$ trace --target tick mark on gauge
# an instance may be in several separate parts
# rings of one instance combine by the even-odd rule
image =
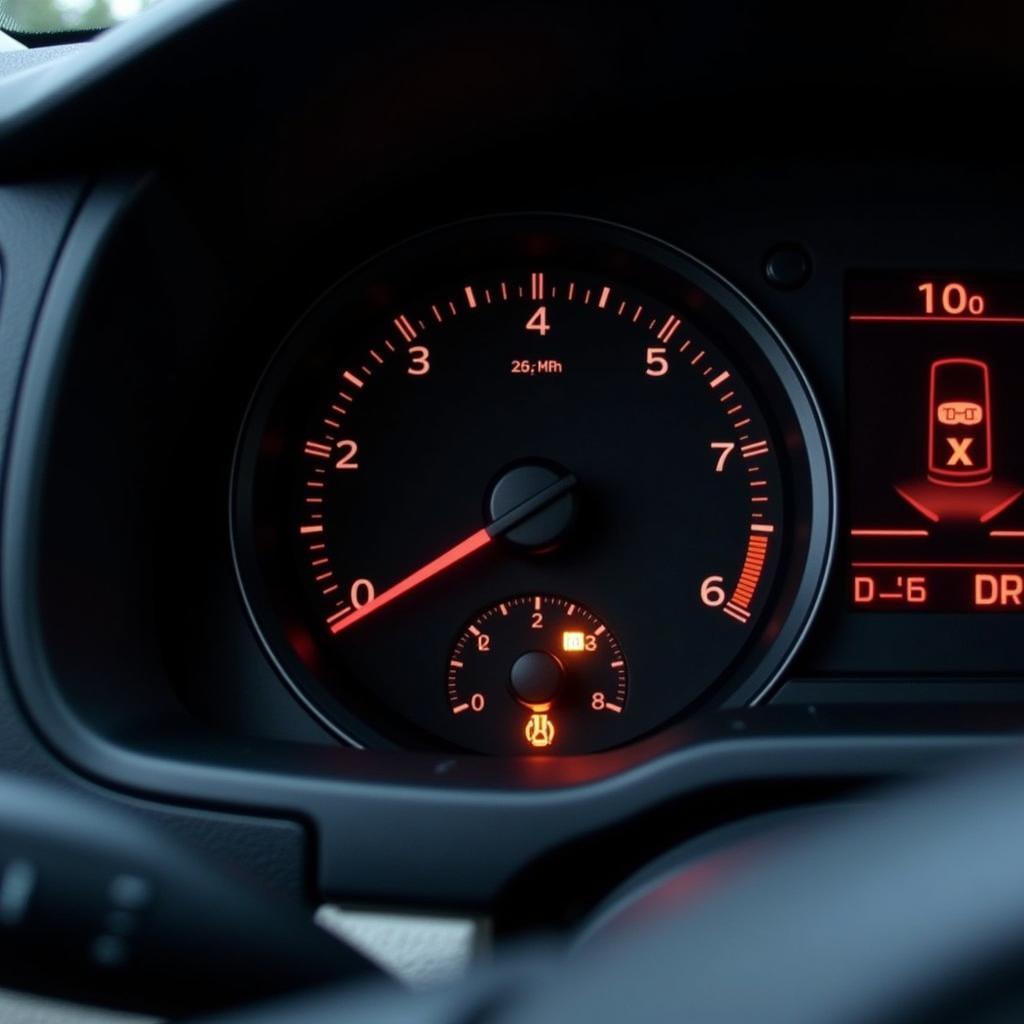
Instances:
[[[405,341],[409,342],[417,337],[417,333],[413,326],[405,315],[399,315],[393,322],[395,326],[403,337]]]
[[[669,315],[659,331],[657,335],[658,339],[666,343],[668,343],[677,330],[681,322],[678,316],[673,315]]]

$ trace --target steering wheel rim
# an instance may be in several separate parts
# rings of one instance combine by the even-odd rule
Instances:
[[[635,934],[585,944],[569,957],[548,948],[481,972],[448,990],[410,995],[318,993],[275,1005],[273,1016],[230,1015],[231,1024],[300,1020],[418,1021],[494,1020],[507,1024],[562,1024],[566,1021],[757,1021],[761,1024],[817,1024],[980,1019],[985,999],[1009,999],[1020,993],[995,987],[1012,955],[1024,946],[1024,812],[1013,812],[1024,786],[1024,754],[939,780],[902,788],[756,845],[760,855],[734,859],[726,878],[686,899],[682,909]]]

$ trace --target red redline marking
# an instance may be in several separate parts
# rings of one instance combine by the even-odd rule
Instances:
[[[925,529],[889,529],[858,528],[850,530],[850,536],[895,537],[928,537],[931,533]]]
[[[1005,325],[1024,325],[1024,317],[968,316],[959,315],[955,316],[937,315],[894,315],[854,314],[849,317],[849,322],[906,323],[938,322],[947,323],[959,323]]]
[[[335,622],[331,625],[331,632],[335,635],[406,593],[489,543],[492,539],[485,529],[481,529],[433,560],[354,611],[343,620]]]

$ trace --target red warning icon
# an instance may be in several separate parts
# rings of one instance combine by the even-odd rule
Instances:
[[[927,475],[924,479],[911,480],[896,486],[897,493],[930,521],[971,521],[986,523],[1018,500],[1024,491],[1019,485],[994,480],[993,420],[989,365],[972,357],[940,358],[931,363],[929,375]]]
[[[987,364],[976,359],[952,358],[932,362],[930,375],[929,424],[929,452],[928,477],[934,484],[955,486],[974,486],[990,482],[992,478],[992,428],[989,368]]]

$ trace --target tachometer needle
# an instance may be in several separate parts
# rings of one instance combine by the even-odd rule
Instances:
[[[495,538],[515,528],[537,512],[547,507],[577,484],[576,478],[570,474],[559,479],[495,520],[488,526],[477,531],[375,597],[365,604],[330,624],[331,633],[335,635],[383,607],[487,545]]]

